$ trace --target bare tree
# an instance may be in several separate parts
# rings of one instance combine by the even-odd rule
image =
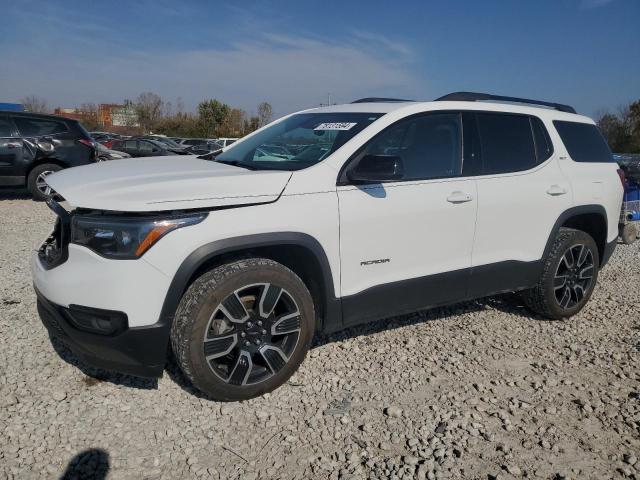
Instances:
[[[184,103],[182,97],[178,97],[176,100],[176,114],[180,114],[184,113],[184,108],[185,110]]]
[[[271,122],[273,115],[272,106],[267,102],[263,102],[258,105],[258,111],[259,123],[260,127],[261,127]]]
[[[160,96],[151,92],[146,92],[139,95],[135,103],[135,108],[140,126],[146,131],[150,131],[162,116],[163,104],[164,102]]]
[[[20,100],[26,111],[36,113],[48,113],[49,109],[48,108],[47,102],[44,98],[34,95],[30,95]]]

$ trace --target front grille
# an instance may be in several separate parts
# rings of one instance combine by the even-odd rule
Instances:
[[[55,226],[53,231],[37,251],[42,264],[47,269],[51,269],[65,262],[68,257],[68,247],[70,235],[70,214],[65,210],[54,200],[50,199],[47,204],[57,215]]]

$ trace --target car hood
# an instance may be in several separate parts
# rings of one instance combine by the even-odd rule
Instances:
[[[286,171],[252,171],[195,157],[175,156],[154,157],[126,159],[113,162],[104,162],[62,170],[47,177],[46,182],[73,207],[128,212],[161,211],[228,206],[273,202],[280,196],[293,173]]]

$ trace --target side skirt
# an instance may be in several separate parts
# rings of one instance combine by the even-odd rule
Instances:
[[[354,295],[342,297],[343,327],[347,327],[430,308],[457,303],[500,293],[531,288],[538,280],[542,266],[541,261],[526,262],[514,261],[506,261],[492,264],[422,277],[376,286]]]

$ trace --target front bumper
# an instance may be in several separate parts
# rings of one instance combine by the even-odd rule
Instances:
[[[51,335],[59,339],[70,348],[72,352],[89,365],[94,367],[142,377],[160,377],[164,369],[169,338],[170,323],[161,321],[152,325],[141,327],[128,327],[123,331],[115,335],[109,336],[82,331],[72,325],[65,313],[67,309],[56,304],[47,299],[36,287],[38,312],[43,323]]]

